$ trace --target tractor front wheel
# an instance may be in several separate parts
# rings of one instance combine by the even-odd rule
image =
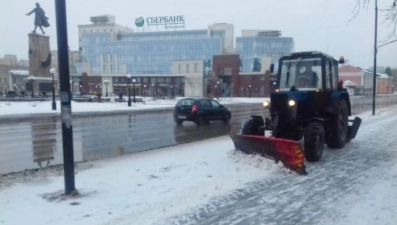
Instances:
[[[254,119],[251,119],[247,121],[242,128],[242,129],[241,133],[245,135],[253,135],[264,136],[264,129],[260,129],[265,125],[262,122]]]
[[[323,153],[324,145],[325,134],[323,126],[321,123],[314,122],[309,124],[308,125],[305,130],[304,137],[304,148],[305,156],[306,160],[307,160],[311,162],[315,162],[319,161]]]
[[[345,143],[349,142],[348,141],[347,134],[348,136],[348,108],[347,104],[345,100],[341,100],[338,105],[337,114],[333,116],[332,120],[331,120],[329,132],[327,140],[327,144],[329,148],[334,149],[339,149],[344,147]]]

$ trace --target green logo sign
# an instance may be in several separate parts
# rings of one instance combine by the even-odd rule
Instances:
[[[142,27],[144,25],[144,21],[145,22],[143,17],[138,17],[140,18],[136,18],[135,21],[135,25],[138,27]]]

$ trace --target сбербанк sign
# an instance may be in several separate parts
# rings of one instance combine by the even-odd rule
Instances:
[[[147,25],[172,25],[181,24],[185,24],[185,19],[183,15],[179,15],[177,16],[168,16],[150,17],[146,18],[146,21]]]

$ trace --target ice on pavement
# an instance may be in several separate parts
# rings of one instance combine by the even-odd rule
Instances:
[[[243,207],[243,211],[230,211],[231,215],[235,214],[235,225],[239,221],[244,221],[244,216],[253,216],[253,221],[262,214],[268,213],[275,218],[288,214],[289,210],[300,209],[289,213],[301,217],[317,206],[305,206],[297,200],[313,201],[330,211],[309,212],[313,215],[323,219],[320,224],[336,224],[340,225],[361,224],[395,224],[397,212],[397,173],[395,157],[397,152],[397,127],[392,125],[397,123],[396,107],[378,110],[376,116],[370,116],[370,112],[362,114],[364,130],[359,130],[358,137],[345,149],[337,151],[326,150],[324,158],[317,164],[307,164],[309,176],[301,176],[291,172],[270,160],[263,160],[255,156],[247,156],[233,150],[234,146],[229,137],[221,137],[199,142],[129,155],[90,163],[94,167],[76,173],[76,187],[82,196],[64,200],[57,197],[64,187],[63,177],[50,176],[14,184],[10,187],[0,187],[0,224],[90,224],[94,225],[115,224],[152,224],[163,220],[165,224],[178,224],[180,217],[189,220],[192,209],[204,209],[204,215],[216,216],[219,212],[226,216],[230,216],[229,211],[220,209],[218,205],[212,205],[212,199],[226,196],[225,205],[230,204],[232,208]],[[389,162],[380,162],[370,154],[356,154],[374,145],[379,146],[379,159],[388,158]],[[344,195],[336,195],[340,190],[328,189],[335,179],[346,182],[340,185],[347,188]],[[363,175],[355,179],[365,181],[366,186],[358,187],[345,177],[355,173]],[[245,210],[243,204],[236,204],[239,199],[244,203],[255,200],[261,203]],[[235,195],[235,190],[249,190],[249,194],[238,196],[233,200],[228,200],[228,195]],[[365,163],[379,162],[372,170],[376,174],[363,173],[363,169],[372,166]],[[278,210],[277,205],[282,203],[289,206]],[[375,135],[374,140],[368,140],[368,135]],[[394,137],[384,141],[382,137]],[[312,188],[308,193],[307,184]],[[386,144],[392,148],[385,150]],[[218,221],[209,224],[222,224]],[[269,193],[272,197],[262,196]],[[268,203],[270,208],[263,209]],[[294,195],[285,195],[292,191]],[[385,131],[389,135],[381,135]],[[350,157],[345,159],[343,155]],[[373,158],[361,158],[369,156]]]

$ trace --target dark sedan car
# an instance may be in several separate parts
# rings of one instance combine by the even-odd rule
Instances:
[[[225,122],[225,123],[229,123],[231,116],[231,111],[227,108],[222,105],[218,102],[212,99],[206,98],[201,98],[197,99],[191,98],[185,98],[178,101],[175,107],[174,114],[174,119],[177,124],[181,124],[185,121],[191,121],[197,124],[197,125],[201,125],[213,120],[221,120]]]

